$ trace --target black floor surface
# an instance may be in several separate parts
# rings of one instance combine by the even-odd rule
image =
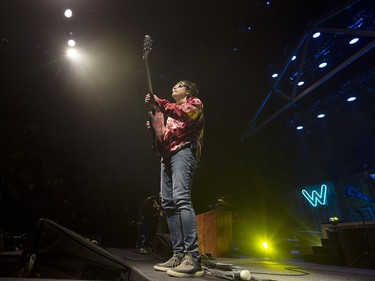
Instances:
[[[247,257],[245,258],[216,258],[211,262],[228,263],[249,270],[251,274],[251,280],[256,281],[282,281],[286,280],[307,281],[333,281],[337,280],[356,281],[375,281],[375,268],[366,268],[326,265],[322,264],[308,263],[302,260],[292,259],[279,260],[252,258]],[[130,281],[170,281],[178,279],[182,281],[187,281],[193,278],[177,278],[168,276],[165,272],[158,272],[153,269],[154,264],[161,261],[155,255],[138,253],[134,250],[114,248],[108,248],[106,250],[121,259],[131,269]],[[4,275],[4,270],[16,269],[17,254],[8,254],[2,253],[0,256],[0,265],[1,275],[0,280],[24,280],[15,276],[10,276]],[[195,277],[194,280],[219,280],[221,279],[207,274],[202,277]],[[45,279],[41,278],[38,280],[57,280],[55,279]]]

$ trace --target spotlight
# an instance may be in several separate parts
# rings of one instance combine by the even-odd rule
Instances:
[[[297,82],[299,83],[296,85],[301,86],[304,84],[304,81],[299,81],[301,82]]]
[[[264,241],[262,244],[263,249],[268,250],[269,248],[269,247],[268,243]]]
[[[327,64],[328,63],[324,62],[320,64],[319,63],[319,68],[323,68],[327,66]]]
[[[325,117],[325,114],[323,113],[321,113],[317,115],[317,118],[321,119]]]
[[[303,125],[299,125],[295,128],[298,130],[301,130],[305,127]]]
[[[348,100],[346,101],[351,102],[356,100],[356,97],[355,96],[351,96],[346,99]]]
[[[272,73],[272,78],[275,78],[279,76],[277,75],[279,74],[275,73],[273,75]]]
[[[79,55],[77,50],[75,49],[69,48],[71,49],[68,49],[66,54],[68,58],[73,59],[77,59]]]
[[[296,56],[294,54],[291,60],[294,61],[296,58]]]
[[[71,10],[69,9],[67,9],[67,11],[66,9],[64,13],[65,17],[69,18],[72,17],[72,13],[73,14]]]
[[[365,164],[364,163],[364,167],[365,173],[368,179],[373,180],[375,180],[375,166],[370,166],[369,170],[367,167],[369,165]]]
[[[313,38],[317,38],[322,34],[319,32],[317,32],[313,34]]]
[[[359,40],[359,38],[354,38],[350,40],[349,43],[351,45],[357,43]]]
[[[74,47],[76,44],[75,40],[71,39],[68,41],[68,45],[71,47]]]

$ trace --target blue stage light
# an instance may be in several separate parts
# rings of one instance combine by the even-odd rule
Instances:
[[[354,44],[358,42],[359,40],[359,38],[354,38],[350,40],[349,43],[350,44]]]
[[[328,63],[324,62],[320,64],[319,63],[319,68],[323,68],[327,66],[327,64]]]
[[[317,38],[322,34],[319,32],[317,32],[313,34],[313,38]]]

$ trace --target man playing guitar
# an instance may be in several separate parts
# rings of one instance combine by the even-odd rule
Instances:
[[[198,97],[198,89],[193,82],[184,80],[177,83],[172,89],[173,103],[165,99],[159,98],[155,95],[150,93],[146,95],[145,102],[151,105],[155,110],[167,117],[166,125],[162,130],[162,134],[160,138],[161,172],[161,205],[166,214],[171,237],[174,255],[167,262],[155,264],[154,269],[161,271],[166,271],[170,276],[181,277],[203,276],[204,272],[201,266],[199,256],[196,217],[191,198],[191,189],[194,172],[199,162],[203,138],[204,125],[203,104]],[[153,122],[147,121],[146,126],[150,129],[158,130]]]

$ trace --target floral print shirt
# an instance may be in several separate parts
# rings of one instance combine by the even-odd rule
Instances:
[[[204,121],[203,108],[203,103],[196,97],[188,97],[185,103],[180,104],[172,103],[165,99],[156,98],[156,101],[161,111],[167,118],[163,139],[163,158],[167,158],[176,153],[186,145],[189,143],[196,143],[197,147],[197,156],[199,161],[200,152],[203,142]]]

